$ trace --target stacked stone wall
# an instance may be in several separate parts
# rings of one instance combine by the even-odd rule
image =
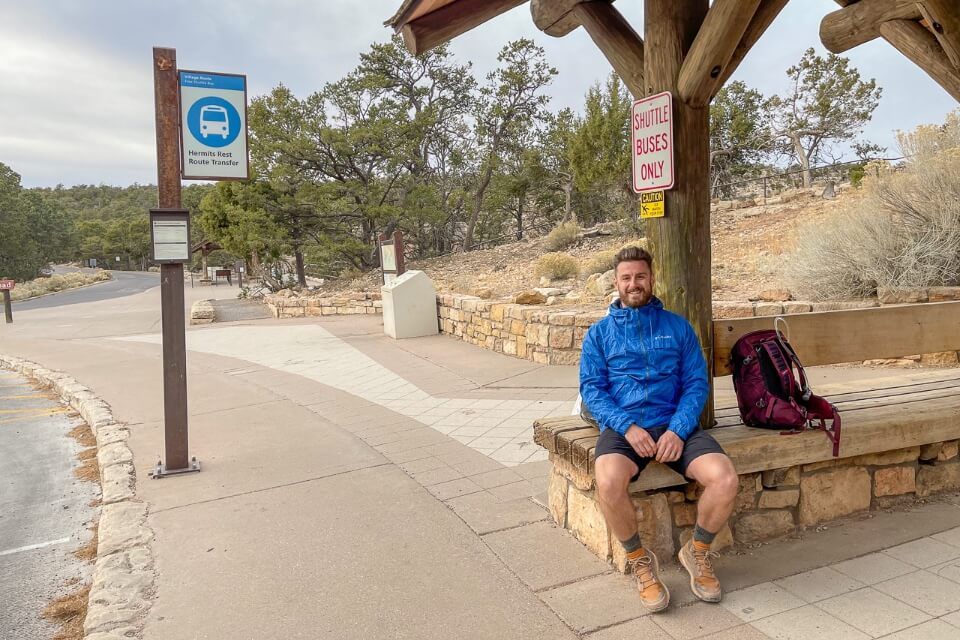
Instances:
[[[364,292],[354,293],[345,293],[334,296],[296,296],[290,291],[288,296],[282,291],[275,294],[270,294],[264,297],[264,301],[275,318],[313,317],[335,315],[369,315],[382,313],[382,305],[381,294]]]
[[[944,492],[960,492],[960,459],[957,440],[741,475],[734,511],[727,527],[718,534],[713,549],[721,550],[735,544],[750,545],[798,533],[805,529],[848,516],[910,502]],[[574,468],[566,461],[551,454],[552,467],[548,488],[549,509],[557,524],[567,529],[596,555],[611,562],[622,572],[626,564],[622,549],[607,527],[596,500],[594,477]],[[638,528],[645,545],[655,551],[663,564],[690,538],[696,519],[696,504],[703,490],[699,484],[689,484],[652,491],[635,491],[630,494],[637,510]]]

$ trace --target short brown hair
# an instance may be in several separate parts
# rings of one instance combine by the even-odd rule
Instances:
[[[620,250],[616,255],[614,261],[614,268],[615,272],[621,262],[636,261],[641,261],[646,263],[651,272],[653,271],[653,258],[650,253],[641,247],[637,246],[627,246]]]

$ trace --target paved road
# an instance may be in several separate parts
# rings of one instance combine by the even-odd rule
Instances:
[[[103,300],[131,295],[159,286],[160,282],[158,273],[146,272],[134,272],[112,271],[113,280],[82,288],[61,292],[51,295],[27,301],[14,303],[14,312],[55,307]]]
[[[94,484],[77,480],[73,474],[79,445],[67,435],[79,420],[69,416],[59,403],[38,391],[23,377],[0,368],[0,519],[0,638],[45,638],[53,636],[53,627],[38,616],[48,602],[70,590],[67,581],[89,579],[90,567],[73,556],[72,552],[90,539],[88,528],[96,512],[88,504],[100,493]]]

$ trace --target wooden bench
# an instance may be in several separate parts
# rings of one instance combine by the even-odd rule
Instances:
[[[741,422],[734,398],[729,393],[715,402],[716,427],[710,431],[730,456],[742,478],[732,530],[725,541],[755,542],[872,507],[883,507],[897,500],[960,488],[960,461],[957,457],[957,441],[960,437],[960,368],[927,371],[894,372],[881,383],[852,385],[825,395],[838,406],[844,420],[840,459],[833,459],[830,440],[818,430],[785,436],[776,431],[745,427]],[[789,315],[790,338],[806,367],[960,350],[960,302],[943,303]],[[584,509],[583,501],[593,501],[594,451],[599,432],[576,416],[538,420],[534,426],[534,441],[548,450],[553,463],[549,499],[554,518],[602,556],[617,558],[619,545],[603,544],[604,523],[595,521],[600,509]],[[697,489],[667,467],[652,462],[630,489],[636,501],[650,510],[673,514],[669,536],[658,522],[653,533],[663,552],[671,552],[689,526]],[[715,375],[729,375],[728,357],[735,341],[747,332],[772,327],[772,317],[713,321]],[[577,500],[577,514],[568,508],[572,496]]]

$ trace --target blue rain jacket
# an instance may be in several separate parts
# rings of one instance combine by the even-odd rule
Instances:
[[[636,309],[622,306],[618,299],[610,306],[608,316],[591,326],[584,339],[580,364],[580,391],[582,399],[602,429],[613,429],[623,435],[633,423],[647,429],[666,425],[684,441],[695,430],[708,394],[707,368],[700,344],[692,327],[683,317],[665,310],[661,301],[654,296],[647,305]]]

